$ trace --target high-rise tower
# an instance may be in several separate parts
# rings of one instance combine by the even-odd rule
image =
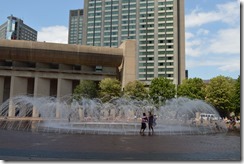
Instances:
[[[22,40],[37,41],[37,31],[30,27],[25,24],[24,24],[23,20],[20,19],[11,15],[12,16],[9,16],[7,21],[4,24],[0,25],[0,39],[17,40]]]
[[[79,9],[75,10],[70,10],[69,21],[69,28],[68,43],[71,44],[82,44],[82,30],[83,14],[83,9]]]
[[[180,84],[185,77],[185,36],[184,13],[184,0],[84,0],[84,3],[82,44],[86,45],[118,47],[125,39],[133,39],[137,40],[137,62],[135,63],[137,67],[137,79],[149,83],[154,77],[166,77],[172,80],[174,84]]]

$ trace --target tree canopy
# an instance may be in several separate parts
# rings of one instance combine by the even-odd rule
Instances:
[[[235,113],[236,115],[240,114],[240,105],[241,101],[240,103],[241,89],[241,82],[240,75],[237,79],[236,83],[235,84],[234,100],[235,108]]]
[[[95,82],[90,80],[82,80],[78,86],[76,86],[76,88],[74,90],[74,96],[76,99],[80,99],[82,97],[91,98],[95,98],[97,95],[97,87]]]
[[[193,99],[200,99],[204,100],[205,98],[205,85],[202,79],[198,78],[189,78],[191,79],[187,79],[183,80],[182,84],[178,86],[177,91],[177,96],[187,97]]]
[[[222,117],[225,116],[229,116],[229,113],[233,111],[234,111],[235,107],[233,100],[234,100],[235,88],[235,81],[231,78],[222,76],[218,76],[216,77],[211,79],[209,84],[206,87],[206,101],[212,104],[219,112]]]
[[[125,95],[136,98],[137,99],[142,100],[148,97],[148,90],[144,87],[145,85],[143,82],[136,80],[132,82],[130,82],[125,86],[124,91],[124,95]]]
[[[172,81],[164,77],[158,77],[160,78],[155,78],[151,81],[151,85],[149,87],[149,94],[150,96],[156,104],[161,103],[159,102],[163,102],[167,99],[170,99],[175,97],[176,91],[175,86],[172,82]]]
[[[121,84],[119,80],[112,78],[114,79],[110,78],[106,78],[102,80],[101,80],[99,84],[100,91],[99,93],[100,97],[104,100],[102,101],[107,101],[114,97],[118,97],[121,96]]]

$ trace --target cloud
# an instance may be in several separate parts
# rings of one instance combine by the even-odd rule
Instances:
[[[190,32],[186,32],[185,35],[186,40],[187,40],[194,37],[194,34]]]
[[[197,60],[193,59],[187,61],[187,65],[188,69],[191,68],[202,67],[206,67],[213,66],[217,67],[218,70],[228,72],[233,72],[240,71],[240,59],[238,58],[233,58],[231,59],[223,57],[218,57],[214,59],[209,59],[205,60],[202,58],[201,62],[198,58]]]
[[[190,14],[186,15],[186,44],[185,42],[186,48],[186,55],[192,57],[197,57],[209,55],[217,55],[215,54],[223,55],[221,54],[235,55],[240,56],[240,3],[237,1],[232,1],[227,3],[221,4],[217,4],[214,10],[203,12],[197,6]],[[205,24],[204,28],[201,27]],[[193,27],[198,27],[194,29]]]
[[[240,2],[236,1],[232,1],[234,2],[224,3],[226,4],[221,4],[217,5],[217,7],[219,11],[218,15],[219,14],[221,14],[223,19],[221,20],[224,22],[228,24],[236,25],[234,24],[238,22],[239,22],[240,18]]]
[[[189,56],[195,56],[193,57],[201,56],[202,54],[202,45],[204,45],[203,41],[202,43],[202,38],[200,38],[196,35],[194,35],[194,34],[190,32],[186,32],[185,36],[186,38],[185,47],[186,55]]]
[[[202,28],[198,30],[197,33],[198,36],[202,35],[206,35],[209,34],[209,30],[203,29]]]
[[[187,28],[194,27],[198,27],[204,24],[210,23],[216,21],[220,20],[220,19],[219,15],[214,12],[202,13],[204,12],[198,12],[194,10],[190,15],[186,15],[185,17],[186,21],[185,26]]]
[[[236,28],[218,29],[220,30],[215,33],[217,34],[212,34],[213,32],[207,37],[202,37],[202,35],[199,35],[199,31],[196,31],[197,35],[188,32],[186,35],[186,55],[189,56],[197,57],[216,54],[223,55],[232,55],[239,56],[240,54],[240,28],[238,27],[234,27]]]
[[[234,28],[232,28],[219,30],[216,37],[211,39],[210,42],[208,49],[208,53],[226,54],[240,54],[240,28],[238,27]]]
[[[186,28],[190,28],[202,26],[202,25],[214,22],[221,22],[229,24],[234,25],[238,22],[239,22],[240,16],[240,2],[234,1],[233,2],[229,2],[224,4],[220,4],[216,5],[216,10],[214,11],[205,12],[199,11],[201,10],[197,8],[194,10],[189,14],[185,16],[186,22],[185,24]]]
[[[204,38],[197,35],[192,34],[188,33],[188,37],[186,40],[186,52],[187,58],[186,65],[188,68],[192,68],[203,67],[213,66],[217,68],[217,70],[227,72],[236,72],[240,71],[240,29],[241,28],[237,27],[235,28],[221,29],[217,31],[215,35],[212,34],[207,37],[209,38]],[[191,36],[195,36],[196,37],[191,37]]]
[[[43,27],[39,32],[38,30],[38,36],[37,40],[40,41],[50,42],[57,43],[66,43],[67,45],[68,41],[68,28],[64,26],[60,26],[56,25],[58,26]]]

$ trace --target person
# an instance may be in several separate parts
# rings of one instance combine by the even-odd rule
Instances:
[[[235,127],[236,122],[234,118],[232,117],[230,117],[230,122],[229,129],[234,129]]]
[[[201,119],[200,120],[202,125],[203,123],[203,117],[201,115]]]
[[[146,122],[148,122],[148,118],[147,118],[145,113],[144,112],[141,120],[141,126],[140,133],[144,133],[144,132],[146,128]]]
[[[70,122],[71,116],[71,112],[68,116],[68,122]]]
[[[154,132],[153,125],[154,121],[154,117],[152,113],[150,112],[149,111],[148,123],[149,129],[149,133],[151,129],[152,131],[153,132]]]
[[[153,127],[155,127],[157,125],[156,120],[157,120],[157,116],[155,115],[154,114]]]

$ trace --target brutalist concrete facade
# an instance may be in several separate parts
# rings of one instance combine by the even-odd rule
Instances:
[[[50,96],[61,97],[67,95],[72,94],[75,87],[79,84],[81,80],[92,80],[98,82],[107,77],[120,79],[123,88],[129,81],[136,81],[136,68],[135,64],[136,42],[135,40],[128,40],[122,43],[120,47],[116,48],[75,45],[27,41],[22,41],[0,40],[0,104],[12,97],[16,96],[29,94],[35,96]],[[14,116],[14,109],[9,111],[9,117]],[[96,70],[97,66],[101,66],[102,69]],[[33,110],[33,116],[35,116],[35,112]]]

